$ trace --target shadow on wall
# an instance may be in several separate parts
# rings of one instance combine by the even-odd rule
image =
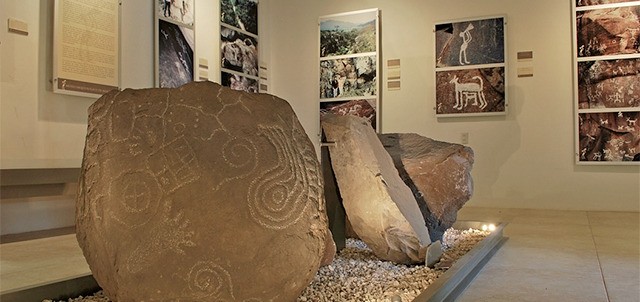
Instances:
[[[489,133],[477,133],[474,135],[478,140],[483,137],[492,139],[490,142],[484,142],[479,145],[469,144],[474,151],[475,157],[474,167],[472,171],[474,182],[474,192],[469,202],[476,200],[483,200],[492,199],[494,196],[492,188],[496,185],[500,176],[500,170],[521,147],[522,132],[518,118],[521,114],[524,104],[526,104],[525,94],[522,88],[515,86],[507,86],[507,115],[485,116],[478,116],[438,118],[436,122],[444,124],[465,123],[469,124],[468,128],[472,130],[474,124],[493,125],[497,128],[502,129],[501,133],[505,133],[508,135],[497,135]],[[479,171],[482,171],[482,177],[478,176]],[[495,128],[485,126],[484,129]]]

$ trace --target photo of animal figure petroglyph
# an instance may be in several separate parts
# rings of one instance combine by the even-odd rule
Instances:
[[[376,56],[365,56],[361,57],[354,57],[339,59],[325,60],[320,62],[320,99],[366,96],[375,96],[377,93],[377,65]]]
[[[453,23],[443,23],[435,25],[436,52],[436,68],[459,66],[488,64],[501,63],[505,63],[504,38],[504,18],[498,18],[468,21]]]
[[[221,68],[239,72],[247,75],[254,76],[258,76],[258,43],[256,38],[241,33],[235,30],[222,26],[221,29]]]
[[[366,12],[342,15],[332,16],[320,19],[320,57],[326,57],[360,53],[373,52],[377,50],[376,42],[377,26],[377,11],[366,11]]]
[[[158,61],[158,86],[164,88],[175,88],[192,81],[194,77],[194,63],[193,59],[195,39],[193,30],[186,27],[175,24],[162,20],[158,20],[159,24]]]
[[[625,161],[640,161],[640,123],[638,120],[640,112],[624,112],[584,113],[578,114],[578,132],[579,146],[578,157],[580,162]]]
[[[505,78],[504,67],[497,67],[493,68],[471,69],[440,71],[436,73],[436,114],[459,114],[482,113],[498,113],[505,112]]]
[[[247,32],[257,35],[258,33],[258,0],[220,0],[221,22],[235,27]]]
[[[576,13],[576,43],[578,57],[584,57],[610,55],[633,54],[639,53],[640,41],[640,5],[630,6],[578,11]]]
[[[607,108],[620,108],[633,107],[640,108],[640,58],[628,59],[600,60],[578,62],[578,109],[584,109]]]

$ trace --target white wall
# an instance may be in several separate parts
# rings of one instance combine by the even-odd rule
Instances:
[[[414,132],[440,140],[459,142],[461,133],[469,132],[469,146],[475,150],[475,164],[473,170],[475,193],[468,205],[473,206],[583,210],[640,211],[640,166],[575,166],[574,159],[571,29],[571,0],[544,0],[536,1],[514,0],[408,0],[396,1],[374,0],[346,1],[330,0],[316,1],[280,0],[270,1],[264,16],[269,26],[265,44],[270,44],[271,92],[291,102],[311,138],[315,138],[318,131],[318,57],[318,16],[376,7],[381,9],[382,60],[401,58],[402,89],[398,91],[382,91],[381,126],[382,132]],[[434,41],[433,26],[435,22],[495,15],[507,15],[508,85],[509,111],[507,116],[437,119],[434,115]],[[534,51],[534,78],[516,78],[516,52]]]
[[[382,91],[381,126],[384,132],[416,132],[436,139],[457,142],[462,131],[470,133],[470,145],[476,152],[476,162],[473,170],[476,192],[469,205],[499,207],[638,211],[640,206],[640,167],[587,167],[573,165],[573,126],[570,0],[527,1],[523,0],[412,0],[392,1],[376,0],[338,1],[262,0],[260,7],[260,46],[262,59],[269,67],[271,93],[289,100],[310,137],[315,141],[318,130],[317,78],[318,16],[375,7],[382,9],[382,60],[397,58],[402,60],[402,91]],[[51,93],[52,0],[0,0],[0,169],[79,167],[86,131],[86,110],[95,99],[55,94]],[[433,113],[433,23],[441,21],[498,14],[507,14],[509,63],[508,90],[510,106],[507,117],[436,119]],[[153,87],[153,0],[121,0],[121,87],[126,88]],[[52,197],[1,201],[2,235],[8,229],[24,231],[72,225],[73,198]],[[209,63],[209,79],[218,81],[219,4],[213,0],[196,0],[196,59],[205,58]],[[534,78],[515,77],[516,51],[534,50]],[[28,22],[29,36],[8,33],[6,20],[10,17]],[[33,209],[46,209],[47,215],[34,214]],[[23,225],[7,227],[4,222],[10,220]]]

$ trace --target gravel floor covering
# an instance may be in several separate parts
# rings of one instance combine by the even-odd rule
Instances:
[[[450,229],[445,232],[443,239],[444,254],[439,263],[433,269],[422,265],[401,265],[386,261],[378,260],[364,242],[354,239],[347,239],[346,248],[341,251],[330,265],[320,268],[311,284],[306,288],[298,299],[298,302],[322,302],[349,301],[368,302],[411,301],[421,293],[451,266],[455,261],[461,257],[487,236],[490,232],[473,229],[463,230]],[[73,298],[66,300],[70,302],[111,302],[101,291],[91,296]],[[42,302],[54,302],[48,299]],[[55,302],[66,302],[60,299]]]

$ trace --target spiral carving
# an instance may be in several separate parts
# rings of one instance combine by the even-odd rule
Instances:
[[[260,134],[268,139],[275,148],[278,160],[275,166],[262,172],[250,185],[248,193],[249,207],[252,219],[262,226],[269,229],[284,229],[299,221],[311,199],[318,199],[318,190],[317,163],[314,167],[308,165],[309,157],[316,156],[306,148],[299,148],[304,145],[297,142],[295,132],[291,140],[291,134],[287,135],[281,127],[271,127],[261,126]]]
[[[230,274],[225,269],[211,261],[199,261],[190,269],[189,276],[189,287],[194,297],[203,298],[209,298],[217,300],[223,299],[228,297],[233,299],[233,286]]]

